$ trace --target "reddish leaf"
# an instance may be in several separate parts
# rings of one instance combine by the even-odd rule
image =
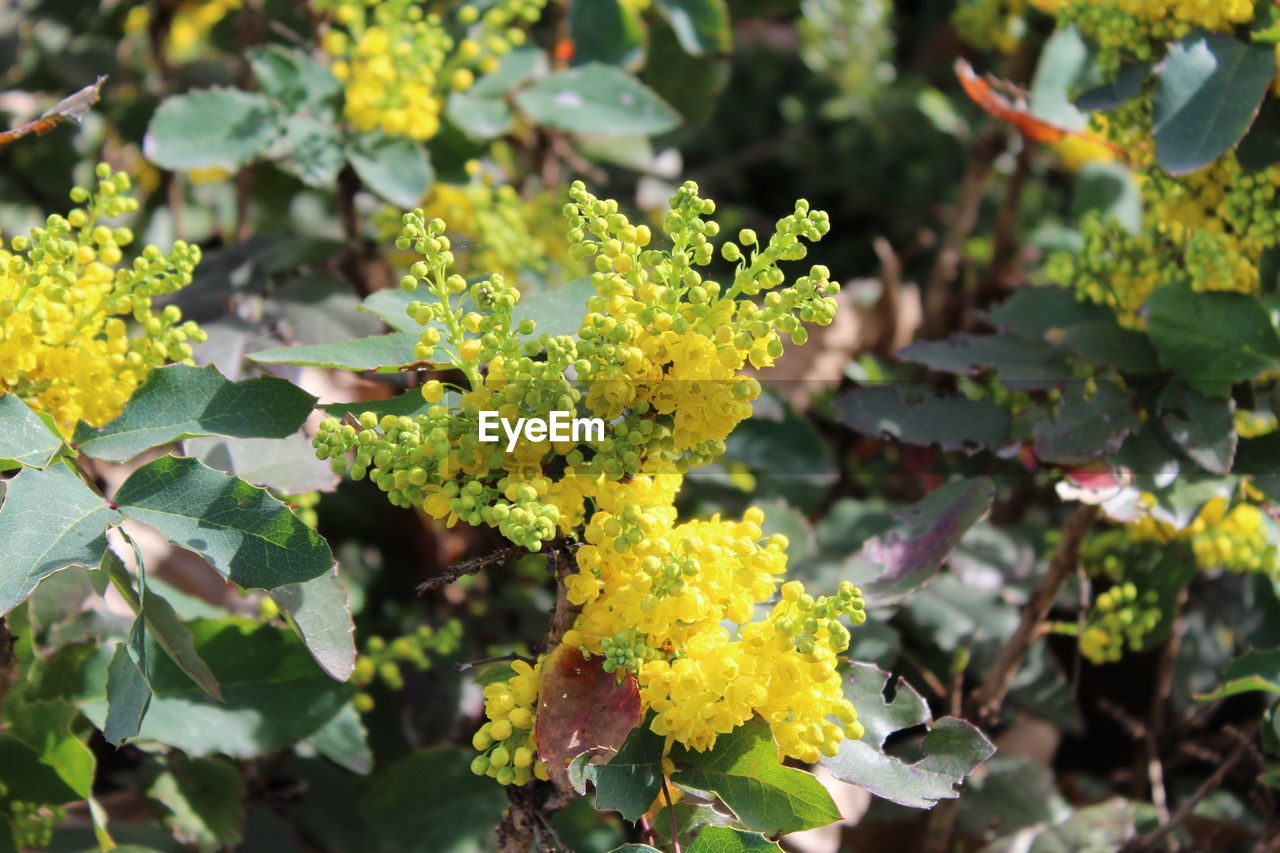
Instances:
[[[535,738],[539,755],[547,764],[550,777],[561,788],[571,790],[566,767],[574,758],[584,753],[600,757],[598,762],[593,758],[591,763],[602,763],[623,744],[630,732],[641,722],[642,712],[636,679],[628,674],[619,684],[615,673],[607,673],[602,668],[603,658],[586,657],[576,648],[560,644],[542,665],[539,687],[539,703],[535,727]]]
[[[93,85],[87,86],[61,101],[37,119],[4,132],[0,132],[0,146],[8,144],[32,133],[43,135],[49,132],[64,120],[78,121],[99,99],[101,88],[107,77],[101,74]]]
[[[1025,107],[1025,91],[1008,82],[985,78],[978,75],[967,61],[958,57],[955,64],[955,72],[964,90],[971,100],[985,111],[998,119],[1011,123],[1029,140],[1051,145],[1056,144],[1070,136],[1076,136],[1106,146],[1124,160],[1126,154],[1122,148],[1094,135],[1073,131],[1032,116]]]

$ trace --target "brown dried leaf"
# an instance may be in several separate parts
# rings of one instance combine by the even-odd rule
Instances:
[[[65,98],[47,111],[39,118],[7,131],[0,132],[0,146],[8,144],[32,133],[43,135],[49,132],[61,122],[68,119],[78,121],[99,99],[101,88],[107,77],[101,74],[94,83]]]

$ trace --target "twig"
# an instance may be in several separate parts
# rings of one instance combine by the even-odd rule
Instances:
[[[1035,588],[1022,614],[1021,621],[1013,635],[1000,651],[990,671],[971,698],[969,715],[984,725],[988,725],[995,720],[1014,677],[1039,632],[1039,625],[1044,622],[1071,574],[1076,570],[1080,545],[1099,512],[1096,505],[1080,504],[1070,512],[1062,526],[1061,537],[1047,572]]]
[[[500,662],[521,660],[532,665],[534,661],[522,655],[513,652],[507,654],[470,661],[456,664],[455,668],[457,672],[465,672],[475,667]]]
[[[672,853],[681,853],[681,847],[679,841],[678,821],[668,787],[665,772],[660,775],[662,794],[667,806],[667,811],[669,816],[672,848]]]
[[[987,277],[987,288],[993,292],[999,292],[1009,289],[1017,283],[1010,280],[1017,248],[1015,231],[1022,192],[1029,174],[1033,150],[1032,144],[1024,140],[1016,160],[1015,168],[1009,177],[996,215],[992,258]]]
[[[416,593],[420,595],[453,582],[466,575],[472,575],[491,565],[502,563],[510,559],[526,555],[530,552],[520,547],[508,547],[484,556],[471,559],[449,567],[440,575],[429,579],[416,587]]]
[[[1147,756],[1147,774],[1150,782],[1153,804],[1162,823],[1170,821],[1167,793],[1164,782],[1164,772],[1158,745],[1167,721],[1166,704],[1170,692],[1180,645],[1180,621],[1179,614],[1186,599],[1185,588],[1177,600],[1173,625],[1162,647],[1154,682],[1145,741]]]
[[[898,334],[898,321],[900,310],[902,283],[902,260],[889,241],[884,236],[876,236],[873,240],[873,248],[880,263],[881,294],[873,310],[879,322],[876,339],[872,344],[873,352],[886,358],[893,352]]]

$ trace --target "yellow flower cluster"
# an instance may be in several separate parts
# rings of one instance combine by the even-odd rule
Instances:
[[[127,227],[110,228],[101,221],[136,209],[128,176],[102,164],[97,168],[98,186],[95,193],[76,186],[70,196],[79,206],[65,216],[51,215],[43,226],[9,241],[9,250],[0,249],[0,393],[16,393],[36,409],[49,413],[68,436],[80,420],[97,427],[113,419],[153,368],[169,361],[188,360],[192,353],[187,341],[202,341],[205,335],[192,322],[182,323],[180,310],[172,305],[154,311],[151,300],[189,284],[201,250],[178,241],[167,256],[151,245],[129,265],[117,269],[133,236]]]
[[[1127,57],[1144,62],[1157,58],[1166,43],[1177,39],[1198,28],[1213,31],[1228,31],[1253,19],[1257,0],[1036,0],[1035,6],[1058,16],[1061,23],[1072,23],[1079,27],[1085,38],[1096,47],[1099,61],[1105,71],[1115,71]]]
[[[1097,665],[1119,661],[1126,647],[1133,651],[1141,650],[1144,638],[1160,623],[1161,613],[1158,604],[1158,594],[1152,589],[1140,595],[1134,583],[1122,583],[1098,595],[1089,613],[1084,629],[1079,638],[1079,648],[1082,655]]]
[[[243,7],[243,0],[186,0],[177,5],[170,20],[164,46],[166,57],[170,62],[189,62],[197,56],[213,29],[233,12]],[[147,4],[137,4],[128,10],[124,23],[124,32],[129,36],[147,37],[152,22],[151,9]]]
[[[450,92],[470,89],[477,73],[490,73],[498,67],[500,57],[527,40],[523,25],[538,20],[546,0],[499,0],[482,13],[476,5],[462,5],[452,16],[452,26],[441,13],[427,12],[417,0],[316,0],[317,7],[332,14],[332,26],[321,40],[325,51],[333,60],[332,73],[345,84],[345,116],[356,128],[366,131],[377,129],[418,140],[430,139],[438,133],[444,101]],[[455,39],[453,30],[463,30],[463,38]]]
[[[980,50],[994,50],[1007,54],[1012,53],[1026,33],[1025,13],[1028,5],[1027,0],[960,0],[952,14],[951,21],[957,32],[969,43]]]
[[[1201,569],[1223,569],[1233,572],[1259,572],[1275,576],[1277,572],[1277,548],[1269,543],[1263,510],[1250,503],[1236,503],[1233,507],[1226,498],[1214,498],[1204,505],[1192,523],[1181,530],[1146,516],[1127,526],[1131,539],[1136,542],[1165,543],[1176,540],[1188,543]]]
[[[545,781],[549,778],[546,763],[537,757],[534,738],[539,674],[542,662],[541,658],[535,665],[519,659],[512,664],[514,674],[505,681],[488,684],[483,691],[487,721],[473,736],[472,745],[481,753],[471,762],[471,771],[477,775],[488,775],[504,785],[524,785],[534,778]]]
[[[368,638],[361,653],[356,659],[351,680],[359,690],[353,701],[357,710],[366,713],[374,709],[374,698],[366,691],[379,681],[392,691],[399,691],[405,686],[401,664],[409,664],[418,672],[429,670],[433,664],[431,655],[446,656],[456,652],[461,643],[462,625],[458,620],[451,620],[438,630],[426,625],[419,626],[414,632],[397,637],[388,643],[383,637],[375,635]]]
[[[786,566],[786,538],[779,533],[762,540],[763,512],[750,508],[740,523],[719,518],[676,524],[674,507],[650,504],[652,484],[639,483],[640,494],[628,495],[628,484],[615,488],[617,499],[635,501],[595,512],[585,531],[585,543],[577,554],[578,572],[567,581],[568,599],[583,610],[563,642],[605,659],[605,669],[635,673],[643,706],[654,713],[652,730],[695,750],[713,748],[718,735],[728,733],[758,714],[769,722],[782,754],[811,762],[835,752],[841,739],[861,737],[862,729],[836,670],[837,655],[847,649],[851,635],[838,618],[847,614],[855,625],[866,620],[859,591],[847,582],[837,596],[813,599],[796,580],[781,585],[781,598],[767,615],[757,619],[756,606],[776,597]]]

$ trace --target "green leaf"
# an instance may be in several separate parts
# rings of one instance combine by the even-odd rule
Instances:
[[[1120,326],[1113,317],[1101,320],[1081,323],[1066,328],[1062,334],[1063,344],[1084,358],[1094,362],[1112,366],[1122,371],[1150,377],[1160,372],[1158,356],[1149,336]]]
[[[688,54],[699,57],[709,54],[723,54],[731,48],[732,32],[729,9],[725,0],[658,0],[657,6],[667,19],[681,46]]]
[[[881,386],[855,389],[836,399],[834,405],[840,422],[858,432],[879,437],[886,436],[908,444],[927,446],[936,443],[942,450],[972,453],[982,449],[999,449],[1009,441],[1010,418],[1002,408],[989,400],[970,400],[960,396],[944,397],[927,396],[917,404],[904,401],[896,387]]]
[[[980,731],[965,721],[948,717],[932,722],[928,706],[918,692],[903,679],[897,681],[893,702],[886,702],[883,695],[890,674],[874,666],[855,662],[846,684],[846,695],[854,705],[865,731],[861,739],[843,741],[836,756],[820,760],[837,779],[859,786],[880,797],[914,808],[932,808],[938,800],[956,798],[959,794],[954,788],[993,754],[995,749]],[[884,743],[891,733],[924,724],[930,730],[920,745],[924,757],[914,763],[907,763],[884,752]]]
[[[169,456],[159,458],[134,472],[121,486],[113,498],[123,515],[154,527],[170,541],[205,557],[214,568],[241,587],[266,589],[306,581],[326,573],[333,565],[333,558],[325,541],[296,517],[284,504],[263,490],[215,471],[194,459]]]
[[[633,730],[618,752],[605,764],[585,764],[586,753],[579,758],[584,760],[578,764],[584,779],[592,782],[595,788],[595,804],[597,809],[609,809],[617,811],[630,821],[635,822],[647,811],[661,791],[661,761],[664,745],[664,738],[653,733],[648,724],[642,724]]]
[[[397,332],[411,332],[418,336],[425,327],[407,315],[407,307],[414,302],[429,301],[433,299],[423,287],[412,291],[405,291],[398,286],[376,291],[363,300],[357,310],[373,314]],[[434,321],[430,325],[445,333],[445,327]]]
[[[113,462],[125,462],[149,448],[196,436],[215,435],[238,437],[283,438],[296,432],[312,411],[316,398],[287,381],[272,377],[259,377],[232,383],[214,368],[177,364],[154,370],[144,385],[138,389],[117,418],[99,429],[81,424],[73,441],[87,455]]]
[[[1263,170],[1280,161],[1280,103],[1273,98],[1266,98],[1257,118],[1239,145],[1236,152],[1238,162],[1244,170],[1251,172]]]
[[[1202,701],[1213,701],[1248,692],[1263,692],[1280,695],[1280,649],[1274,650],[1253,650],[1231,661],[1223,674],[1224,684],[1211,693],[1195,697]]]
[[[1260,373],[1280,367],[1280,339],[1265,309],[1255,298],[1239,293],[1195,293],[1184,283],[1157,288],[1148,299],[1148,330],[1163,366],[1190,382],[1193,387],[1209,398],[1225,398],[1230,392],[1230,383],[1252,379]]]
[[[481,853],[489,848],[495,826],[508,804],[503,788],[489,779],[475,776],[469,769],[470,756],[459,748],[443,746],[419,752],[395,764],[373,778],[360,804],[360,812],[371,828],[373,850],[391,853]],[[430,781],[431,796],[424,796],[424,780]]]
[[[295,115],[287,118],[283,123],[284,134],[268,153],[279,158],[278,165],[298,178],[307,186],[324,189],[331,187],[336,180],[344,162],[344,148],[337,128],[332,122],[307,115]]]
[[[425,148],[407,137],[391,136],[376,131],[357,135],[347,148],[346,155],[356,173],[368,188],[389,202],[404,208],[412,208],[419,205],[434,181],[434,173]]]
[[[642,18],[632,7],[617,0],[595,0],[588,3],[575,3],[570,5],[568,15],[569,36],[575,47],[572,63],[575,67],[598,62],[630,69],[643,62],[646,32]]]
[[[1044,43],[1029,92],[1029,112],[1034,117],[1071,130],[1082,131],[1088,127],[1089,116],[1070,100],[1070,96],[1087,73],[1090,62],[1090,52],[1087,44],[1075,25],[1057,28]]]
[[[251,758],[275,752],[321,730],[349,700],[350,688],[333,681],[318,668],[305,648],[291,630],[235,618],[216,620],[195,620],[189,624],[197,651],[220,683],[225,702],[215,701],[167,656],[150,653],[150,683],[154,695],[136,741],[153,741],[175,747],[194,757],[220,752],[239,758]],[[100,649],[84,663],[73,702],[100,729],[107,717],[106,670],[110,650]]]
[[[1009,334],[989,335],[974,335],[963,333],[941,341],[918,342],[898,351],[897,356],[903,360],[924,365],[932,369],[962,375],[975,376],[989,370],[994,370],[1003,382],[1017,384],[1017,388],[1048,387],[1072,378],[1072,371],[1059,352],[1046,343]]]
[[[771,836],[824,826],[842,818],[825,787],[810,774],[782,765],[768,723],[758,717],[726,734],[718,735],[714,748],[701,753],[676,744],[669,755],[677,768],[670,777],[674,782],[717,794],[748,828]]]
[[[283,494],[298,494],[311,491],[332,491],[339,479],[328,463],[317,458],[309,440],[304,435],[296,433],[282,439],[205,437],[186,440],[183,445],[184,452],[199,459],[208,466],[256,485],[274,489]]]
[[[306,109],[323,113],[332,111],[342,90],[342,84],[332,74],[328,68],[303,51],[278,45],[251,47],[247,52],[251,69],[262,92],[289,110]]]
[[[280,131],[280,113],[265,95],[233,89],[218,88],[170,97],[163,101],[151,119],[144,142],[144,152],[150,161],[163,168],[177,170],[216,168],[234,171],[262,153]]]
[[[106,548],[106,528],[121,521],[121,515],[109,507],[65,465],[57,465],[44,470],[25,468],[9,481],[4,504],[0,511],[0,614],[4,615],[27,598],[42,578],[69,566],[97,567]]]
[[[1111,220],[1130,233],[1136,235],[1141,232],[1144,209],[1142,198],[1134,173],[1126,164],[1115,162],[1092,162],[1084,165],[1077,173],[1072,200],[1072,216],[1078,220],[1091,212],[1096,212],[1104,221]]]
[[[1199,394],[1184,383],[1174,382],[1168,384],[1158,399],[1156,406],[1161,424],[1175,443],[1193,460],[1210,473],[1225,475],[1231,471],[1239,438],[1234,425],[1234,402],[1230,400],[1211,400]]]
[[[467,92],[455,92],[450,95],[446,110],[448,118],[472,139],[483,140],[495,138],[509,131],[512,121],[512,112],[505,98],[515,88],[527,80],[545,66],[545,54],[539,49],[532,47],[521,47],[506,53],[496,71],[480,77]]]
[[[661,853],[663,852],[647,844],[639,843],[630,843],[615,848],[609,853]]]
[[[1164,169],[1174,175],[1184,175],[1209,164],[1236,146],[1254,120],[1276,72],[1274,49],[1268,45],[1248,44],[1230,35],[1196,31],[1171,44],[1166,57],[1158,70],[1159,80],[1153,99],[1153,131],[1157,160]]]
[[[1088,397],[1082,383],[1072,383],[1063,391],[1059,411],[1054,419],[1041,421],[1033,427],[1034,451],[1039,458],[1056,463],[1078,465],[1119,450],[1127,436],[1141,428],[1142,422],[1135,410],[1133,395],[1114,382],[1098,383],[1093,397]]]
[[[271,590],[270,595],[286,614],[321,668],[335,680],[346,681],[353,671],[356,655],[354,639],[354,626],[350,611],[347,593],[334,566],[329,572],[304,583],[291,584]]]
[[[515,96],[516,105],[532,119],[545,126],[576,133],[600,135],[655,135],[672,129],[680,123],[679,115],[657,95],[632,76],[614,66],[592,63],[545,77]]]
[[[8,700],[5,706],[7,731],[0,735],[0,767],[5,768],[5,779],[23,779],[22,798],[56,804],[89,797],[92,788],[96,765],[94,754],[82,740],[73,733],[79,720],[77,710],[61,698],[27,702]]]
[[[236,845],[242,840],[245,814],[243,801],[247,793],[244,776],[234,764],[220,757],[191,758],[175,753],[164,760],[165,769],[152,783],[146,792],[147,796],[163,804],[170,811],[161,820],[179,838],[204,850],[214,850]]]
[[[415,363],[414,348],[419,341],[418,333],[396,333],[363,338],[329,344],[270,348],[247,355],[250,360],[264,364],[280,364],[323,367],[357,371],[396,372],[400,366]]]
[[[750,853],[750,851],[777,851],[781,849],[776,843],[757,833],[752,833],[728,827],[709,826],[701,830],[692,844],[687,848],[689,853]]]
[[[368,735],[360,714],[349,702],[325,725],[304,741],[319,753],[355,774],[366,775],[372,770],[374,759],[368,741]]]
[[[587,299],[596,293],[589,277],[584,277],[521,299],[512,312],[512,324],[517,325],[525,319],[532,319],[536,325],[534,337],[546,334],[553,336],[576,335],[580,328],[585,314]]]
[[[380,418],[386,415],[405,415],[410,417],[425,413],[430,404],[425,402],[419,389],[413,388],[397,396],[388,399],[325,404],[321,406],[328,416],[340,419],[349,414],[358,418],[364,411],[372,411]]]
[[[999,330],[1018,337],[1040,340],[1052,329],[1068,329],[1083,323],[1108,320],[1114,316],[1110,309],[1077,299],[1072,290],[1058,286],[1022,286],[987,314],[988,321]]]
[[[22,466],[44,468],[50,464],[64,444],[62,437],[53,425],[32,409],[14,393],[0,394],[0,472]]]
[[[1138,94],[1151,68],[1150,63],[1126,63],[1120,67],[1112,81],[1094,86],[1083,91],[1075,98],[1074,103],[1081,109],[1087,112],[1105,111],[1114,109]]]
[[[102,731],[107,741],[118,748],[126,741],[137,736],[151,699],[151,690],[144,675],[125,644],[117,643],[108,668],[107,685],[107,717]]]

